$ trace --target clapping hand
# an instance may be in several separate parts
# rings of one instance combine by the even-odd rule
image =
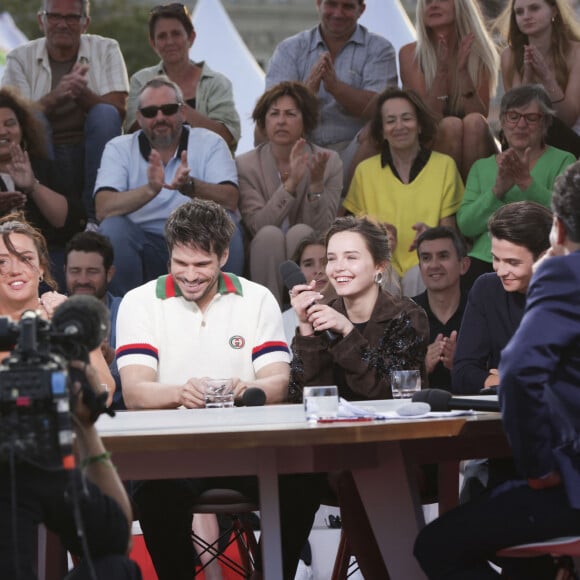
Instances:
[[[324,52],[320,55],[317,61],[311,70],[308,76],[305,81],[306,86],[307,86],[316,94],[318,93],[320,88],[320,84],[324,75],[326,71],[326,59],[325,55],[329,53]]]
[[[534,82],[534,77],[542,84],[547,87],[551,86],[555,83],[554,75],[548,66],[544,58],[538,49],[532,45],[524,45],[524,73],[523,82],[527,84]]]
[[[433,342],[428,346],[427,351],[425,358],[425,363],[427,374],[432,373],[437,365],[441,359],[442,354],[444,346],[443,340],[444,338],[443,334],[439,333]]]
[[[474,33],[470,32],[461,39],[458,52],[457,67],[459,71],[463,71],[467,69],[468,61],[472,46],[475,38]]]
[[[330,94],[334,94],[334,93],[338,87],[338,80],[335,68],[330,53],[324,53],[324,57],[325,57],[323,70],[324,70],[322,79],[325,88]]]
[[[294,193],[298,184],[302,179],[308,167],[308,154],[306,150],[306,142],[304,138],[299,138],[293,146],[290,153],[289,166],[289,176],[284,185],[287,191]]]
[[[164,183],[163,187],[168,189],[175,190],[180,190],[184,186],[185,186],[190,176],[190,169],[188,165],[187,155],[187,151],[182,151],[180,160],[180,164],[177,169],[175,173],[174,178],[171,183],[168,184]]]
[[[453,361],[456,348],[457,340],[457,331],[453,330],[449,337],[443,337],[443,347],[441,355],[441,360],[447,369],[451,370],[453,366]]]
[[[12,143],[9,150],[11,157],[8,167],[8,171],[14,182],[15,186],[21,190],[28,191],[34,187],[35,177],[27,152],[22,150],[19,144]]]
[[[87,88],[88,84],[87,74],[89,69],[89,65],[76,63],[73,67],[70,73],[63,76],[53,92],[58,102],[61,103],[71,100],[78,99]]]
[[[499,199],[503,199],[505,193],[515,185],[517,185],[523,190],[530,186],[532,180],[529,168],[529,159],[531,148],[527,147],[521,157],[517,152],[510,148],[496,156],[496,160],[498,167],[498,172],[493,190],[494,195]]]
[[[310,181],[311,189],[318,192],[323,189],[324,174],[330,154],[328,151],[321,151],[312,155],[309,160],[308,165],[310,172]]]
[[[152,148],[149,158],[149,161],[147,169],[147,174],[148,184],[154,195],[158,194],[164,186],[165,177],[163,164],[159,152]]]
[[[437,71],[442,73],[447,74],[448,70],[449,62],[449,51],[446,38],[443,36],[439,36],[438,39],[436,55],[437,59]]]

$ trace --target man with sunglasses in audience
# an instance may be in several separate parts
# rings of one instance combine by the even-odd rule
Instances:
[[[194,198],[212,200],[223,206],[235,221],[239,195],[236,167],[226,142],[214,132],[201,128],[194,128],[184,125],[183,98],[180,88],[165,76],[158,76],[146,83],[140,92],[137,119],[140,130],[132,134],[118,137],[108,143],[103,154],[95,188],[95,205],[101,233],[109,238],[114,247],[116,275],[109,288],[114,295],[122,296],[131,289],[166,273],[169,258],[164,237],[164,224],[173,209]],[[230,253],[240,254],[244,249],[239,226],[230,245]],[[229,260],[223,268],[230,272]]]
[[[115,136],[120,135],[125,112],[129,85],[126,67],[118,42],[112,39],[86,33],[90,23],[89,0],[43,0],[38,16],[38,24],[45,35],[16,48],[8,54],[2,84],[16,87],[23,96],[39,104],[50,135],[50,152],[70,191],[81,196],[89,220],[94,222],[94,210],[92,196],[98,167],[105,144]]]

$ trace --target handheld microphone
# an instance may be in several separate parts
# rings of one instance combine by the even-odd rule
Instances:
[[[470,410],[488,412],[500,412],[499,401],[473,398],[473,399],[453,397],[451,393],[447,391],[439,389],[424,389],[415,393],[412,398],[412,402],[423,402],[429,404],[432,411],[439,412],[444,412],[454,410]]]
[[[290,290],[295,286],[299,284],[306,284],[308,283],[304,274],[296,263],[290,260],[288,260],[280,264],[279,268],[280,274],[286,287]],[[334,342],[340,337],[336,333],[328,329],[323,332],[329,342]],[[320,334],[320,332],[315,332],[316,336]]]
[[[246,406],[250,407],[257,406],[261,406],[265,405],[266,399],[266,395],[263,389],[256,387],[248,387],[242,394],[242,395],[234,399],[234,405],[237,407],[241,407]]]

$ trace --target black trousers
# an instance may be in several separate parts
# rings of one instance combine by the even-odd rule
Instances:
[[[526,558],[507,558],[499,559],[494,555],[498,549],[519,544],[546,540],[554,537],[580,535],[580,511],[570,508],[563,486],[536,491],[529,488],[526,481],[510,481],[479,498],[448,512],[427,526],[420,532],[415,545],[415,555],[430,580],[491,580],[500,576],[487,564],[488,559],[497,562],[510,580],[552,580],[555,574],[554,563],[550,557]]]
[[[159,580],[191,580],[195,575],[196,554],[191,538],[192,506],[197,496],[205,490],[217,488],[237,490],[257,502],[258,498],[258,483],[255,477],[230,477],[224,478],[161,480],[135,482],[133,496],[145,541],[155,567]],[[279,479],[280,513],[284,578],[290,580],[294,577],[301,551],[309,535],[320,500],[326,477],[324,474],[283,475]]]
[[[37,528],[39,523],[44,523],[49,529],[58,534],[63,544],[73,553],[83,556],[83,551],[78,537],[74,514],[75,502],[79,507],[92,564],[99,579],[116,580],[141,579],[139,568],[125,556],[128,538],[128,524],[122,511],[114,500],[102,494],[96,486],[82,478],[78,471],[44,471],[25,463],[17,463],[13,474],[6,463],[1,463],[0,468],[0,578],[14,580],[37,580]],[[90,568],[86,560],[70,577],[76,580],[90,579]]]

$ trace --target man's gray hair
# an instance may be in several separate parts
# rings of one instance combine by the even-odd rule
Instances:
[[[80,4],[82,16],[86,17],[90,17],[90,0],[76,0]],[[49,11],[47,6],[51,0],[42,0],[42,11]]]
[[[140,90],[138,94],[139,106],[141,102],[140,98],[142,94],[146,89],[151,88],[160,88],[165,86],[173,89],[176,95],[177,102],[182,105],[184,101],[182,92],[179,86],[174,82],[164,75],[158,75],[147,82]]]

